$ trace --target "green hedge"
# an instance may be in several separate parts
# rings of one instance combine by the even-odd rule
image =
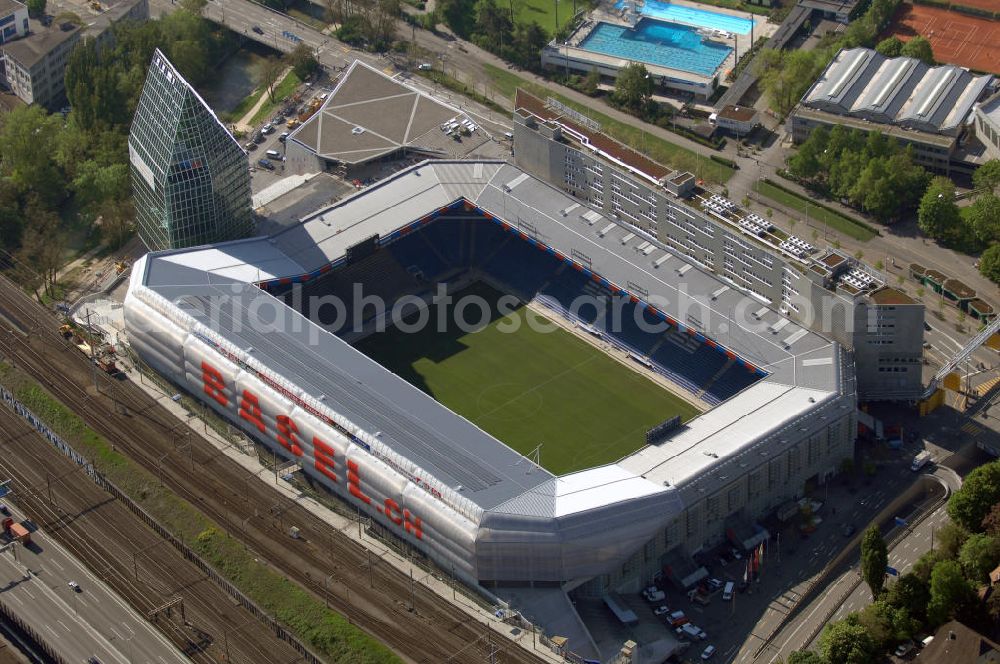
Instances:
[[[736,162],[730,159],[721,156],[715,155],[710,155],[709,158],[716,162],[727,166],[735,170],[740,169]]]

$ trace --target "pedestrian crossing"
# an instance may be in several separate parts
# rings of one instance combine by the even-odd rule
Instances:
[[[961,427],[961,430],[966,433],[973,437],[976,437],[983,433],[984,429],[976,424],[972,422],[968,422]]]

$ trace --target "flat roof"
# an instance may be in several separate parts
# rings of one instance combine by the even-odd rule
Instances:
[[[793,111],[793,115],[818,121],[830,125],[841,125],[851,128],[855,128],[865,132],[878,131],[887,137],[892,136],[902,141],[950,149],[956,144],[957,138],[949,135],[933,133],[917,129],[910,129],[891,124],[877,123],[854,117],[832,113],[803,106],[799,104]]]
[[[476,147],[457,142],[440,127],[447,122],[472,123],[463,112],[398,81],[356,59],[342,76],[319,110],[292,133],[288,139],[299,143],[323,158],[350,164],[360,164],[404,148],[447,156],[459,156]]]
[[[742,122],[747,122],[753,120],[757,113],[756,109],[751,106],[734,106],[730,105],[723,108],[717,112],[717,116]]]
[[[16,0],[0,0],[0,16],[7,16],[22,8],[26,8],[26,5]]]
[[[316,398],[327,394],[343,415],[366,431],[380,432],[380,443],[412,460],[450,487],[462,486],[461,496],[483,509],[517,509],[548,516],[570,514],[615,500],[640,499],[655,493],[660,477],[675,484],[691,480],[714,462],[702,452],[707,448],[731,455],[839,392],[842,384],[840,347],[766,307],[759,320],[744,320],[747,296],[635,228],[611,221],[561,191],[502,161],[430,161],[405,169],[275,235],[191,249],[147,254],[133,279],[195,314],[208,296],[226,293],[230,300],[214,318],[214,332],[239,348],[253,348],[252,356]],[[304,320],[299,332],[270,333],[251,330],[248,311],[257,311],[274,296],[253,286],[242,288],[234,299],[234,285],[292,278],[321,271],[353,245],[373,235],[386,236],[446,206],[466,202],[518,228],[521,232],[567,256],[586,257],[589,269],[675,317],[680,326],[704,334],[768,375],[730,400],[684,425],[685,454],[676,441],[643,449],[616,464],[557,478],[525,461],[524,457],[334,336]],[[644,241],[656,246],[653,252],[636,254],[635,246]]]
[[[69,22],[54,23],[50,26],[46,27],[33,19],[29,19],[29,26],[30,33],[26,36],[3,44],[0,48],[8,56],[24,67],[30,69],[43,59],[60,44],[77,36],[81,28]],[[68,29],[63,31],[62,27],[67,25]]]
[[[885,287],[872,292],[869,296],[874,303],[881,305],[907,305],[916,303],[911,297],[899,290],[889,287]]]

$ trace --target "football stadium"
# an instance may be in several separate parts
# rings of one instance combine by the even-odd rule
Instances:
[[[564,597],[571,591],[596,598],[617,591],[636,591],[656,573],[686,588],[704,578],[690,554],[725,541],[750,549],[768,536],[758,520],[800,494],[807,480],[824,481],[852,451],[857,418],[853,362],[848,351],[744,293],[634,226],[614,220],[507,162],[440,160],[411,166],[271,236],[149,254],[135,263],[124,306],[130,344],[146,362],[268,447],[301,465],[302,471],[473,587],[491,590],[531,587]]]

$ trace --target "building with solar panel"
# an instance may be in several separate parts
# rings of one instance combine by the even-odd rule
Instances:
[[[788,119],[788,128],[796,143],[801,143],[818,127],[842,126],[866,132],[877,131],[892,137],[904,146],[913,146],[915,162],[937,173],[970,175],[977,163],[962,159],[960,139],[977,102],[988,96],[996,84],[992,75],[977,75],[954,65],[930,66],[914,58],[904,57],[888,58],[871,49],[855,48],[841,50],[819,78],[809,89]]]
[[[135,195],[139,235],[151,250],[175,249],[248,237],[254,228],[247,154],[205,102],[160,51],[156,49],[141,95],[128,141],[133,188]]]

